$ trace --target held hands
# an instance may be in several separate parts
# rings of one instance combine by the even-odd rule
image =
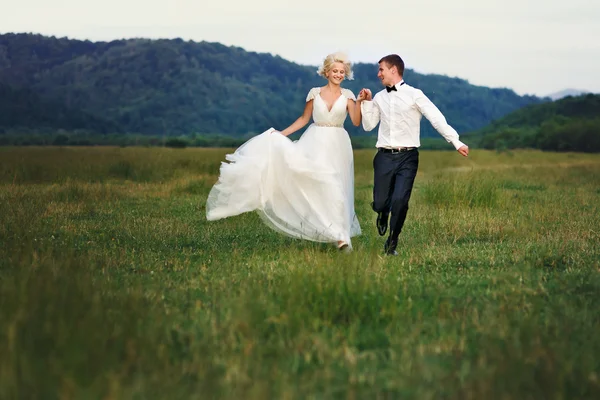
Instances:
[[[358,101],[363,101],[365,100],[370,101],[372,98],[372,94],[370,90],[365,88],[363,88],[359,93],[357,100]]]
[[[469,147],[466,145],[464,145],[457,149],[457,150],[462,156],[467,157],[469,152]]]

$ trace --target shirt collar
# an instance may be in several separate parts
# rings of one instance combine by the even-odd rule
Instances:
[[[399,88],[404,84],[405,84],[405,81],[402,79],[401,81],[394,85],[392,86],[396,88],[396,90],[397,92]]]
[[[405,83],[403,79],[402,80],[395,85],[393,85],[397,88],[396,89],[400,88],[401,85]]]

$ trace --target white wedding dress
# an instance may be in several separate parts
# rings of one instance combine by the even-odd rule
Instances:
[[[211,190],[206,203],[206,216],[208,220],[215,220],[256,210],[266,224],[277,231],[292,237],[319,242],[347,242],[351,249],[351,238],[362,233],[354,209],[354,183],[353,154],[348,132],[342,127],[347,115],[347,99],[356,99],[351,91],[342,88],[342,94],[335,102],[330,111],[320,95],[320,88],[312,88],[305,101],[313,100],[313,123],[308,127],[299,140],[294,142],[279,133],[272,128],[246,142],[233,153],[226,156],[229,163],[222,163],[218,180]]]

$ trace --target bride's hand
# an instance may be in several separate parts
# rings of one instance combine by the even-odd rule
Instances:
[[[357,99],[357,101],[366,101],[364,100],[370,101],[372,97],[371,92],[369,89],[363,88],[359,93],[359,95]]]

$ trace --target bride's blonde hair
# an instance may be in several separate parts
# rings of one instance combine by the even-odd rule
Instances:
[[[327,73],[331,70],[332,66],[335,62],[339,62],[343,64],[345,69],[345,78],[349,80],[353,80],[353,74],[351,66],[351,63],[348,58],[347,55],[341,52],[337,52],[328,55],[324,60],[322,64],[316,72],[321,76],[327,79]]]

